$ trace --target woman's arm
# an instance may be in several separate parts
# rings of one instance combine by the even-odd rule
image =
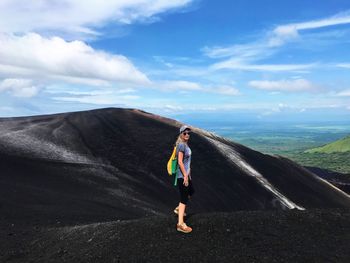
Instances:
[[[188,184],[188,176],[185,169],[183,162],[183,158],[184,154],[183,152],[179,151],[178,156],[178,163],[181,171],[184,176],[184,183],[187,182],[186,184]]]

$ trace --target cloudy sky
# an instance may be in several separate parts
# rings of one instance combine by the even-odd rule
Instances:
[[[219,113],[237,115],[247,113],[259,119],[292,118],[349,119],[350,113],[350,2],[346,0],[305,0],[261,0],[257,1],[237,0],[174,0],[170,1],[160,0],[37,0],[33,1],[11,0],[0,0],[0,117],[43,114],[109,107],[137,108],[162,115]]]

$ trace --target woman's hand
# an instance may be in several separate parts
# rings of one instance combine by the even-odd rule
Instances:
[[[188,179],[189,181],[188,176],[187,174],[184,178],[184,180],[183,184],[187,187],[189,184],[189,183]]]

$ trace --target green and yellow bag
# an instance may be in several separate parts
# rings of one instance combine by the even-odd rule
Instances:
[[[178,165],[176,153],[176,147],[175,145],[171,156],[167,164],[167,169],[169,176],[175,176],[174,185],[175,187],[177,184],[177,175]]]

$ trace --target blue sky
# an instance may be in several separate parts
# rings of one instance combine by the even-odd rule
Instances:
[[[0,2],[0,117],[45,114],[109,107],[137,108],[158,114],[173,117],[184,115],[230,116],[234,119],[247,118],[254,120],[350,120],[350,2],[345,0],[313,1],[290,0],[232,1],[184,0],[164,1],[141,0],[101,1],[94,0],[84,1],[26,1],[15,0]]]

